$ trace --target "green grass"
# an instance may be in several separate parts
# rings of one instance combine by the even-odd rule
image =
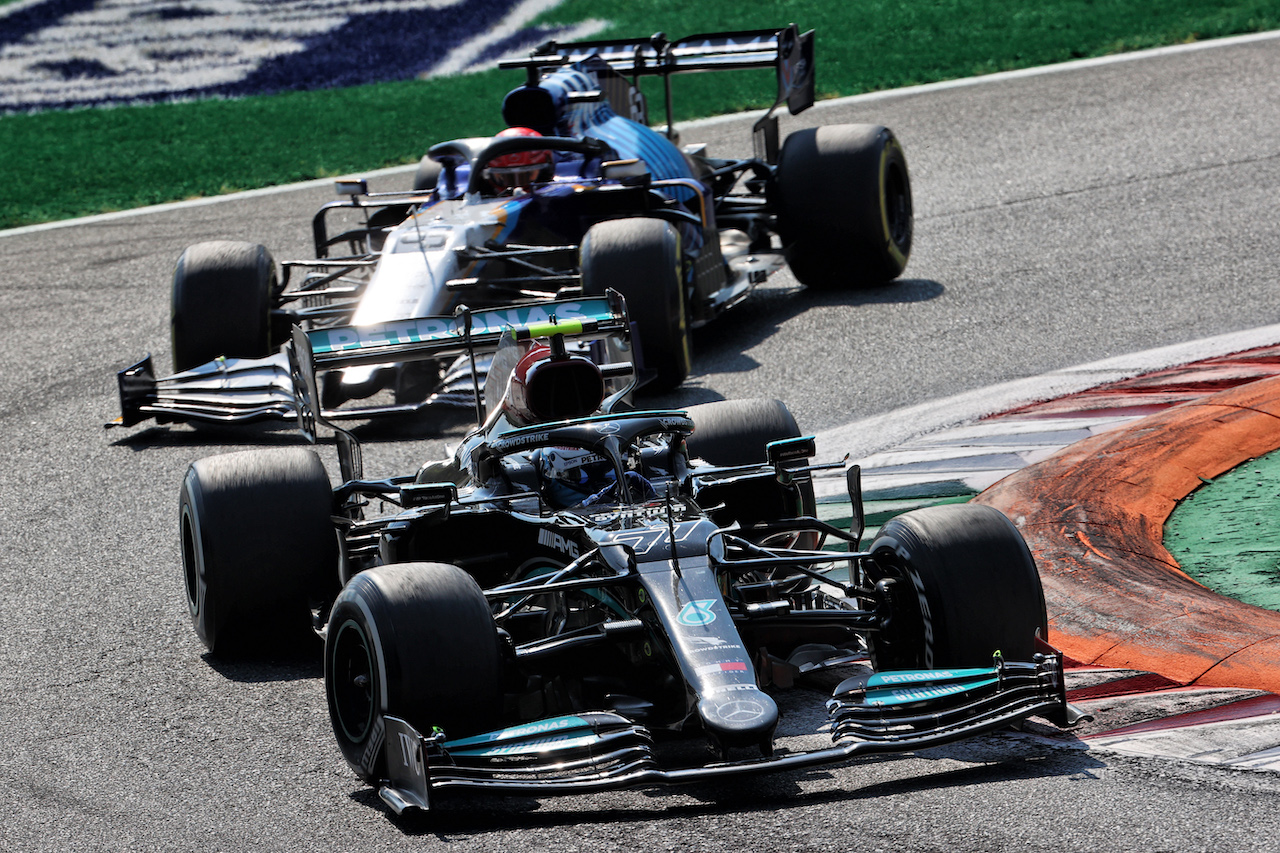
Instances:
[[[0,116],[0,228],[415,162],[431,143],[456,136],[491,133],[500,128],[501,95],[521,82],[520,73],[491,71],[476,75],[243,99]],[[816,30],[819,97],[833,97],[1280,27],[1280,0],[804,0],[781,0],[767,5],[728,0],[633,0],[624,4],[604,4],[596,0],[568,0],[545,17],[544,22],[566,23],[605,17],[612,23],[603,36],[637,36],[663,30],[673,37],[719,30],[758,28],[793,23]],[[773,89],[772,75],[761,72],[690,75],[676,80],[677,120],[768,105]]]

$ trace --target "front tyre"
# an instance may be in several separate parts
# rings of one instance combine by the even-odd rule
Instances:
[[[171,294],[171,342],[174,370],[180,372],[205,364],[220,356],[255,358],[270,355],[288,334],[288,328],[272,320],[273,301],[279,288],[275,263],[269,252],[261,245],[231,241],[211,241],[192,245],[183,252],[176,265]]]
[[[597,223],[589,229],[582,242],[580,262],[583,291],[589,295],[602,295],[609,287],[622,294],[626,300],[628,315],[639,331],[639,348],[644,366],[654,374],[644,390],[659,393],[677,388],[688,375],[691,365],[691,346],[683,281],[679,232],[668,222],[649,218],[628,218]]]
[[[790,268],[799,282],[815,288],[868,287],[881,285],[899,276],[907,265],[913,234],[913,206],[907,164],[901,145],[889,129],[879,125],[836,125],[795,131],[786,138],[778,162],[775,187],[779,229]]]
[[[353,577],[334,603],[327,632],[325,656],[326,695],[334,733],[348,765],[365,781],[375,785],[386,776],[384,741],[386,714],[400,717],[425,734],[441,727],[450,739],[491,730],[501,719],[501,657],[497,632],[486,599],[473,577],[455,566],[437,563],[409,563],[374,567]]]
[[[185,589],[188,608],[196,633],[215,656],[226,658],[254,656],[276,649],[297,649],[316,642],[311,607],[324,604],[338,592],[337,541],[331,520],[333,496],[327,475],[315,452],[301,448],[253,450],[201,459],[190,465],[182,486],[179,511]]]
[[[990,667],[996,650],[1009,660],[1030,661],[1035,653],[1035,633],[1047,638],[1047,619],[1041,582],[1033,558],[1015,526],[999,510],[975,503],[928,507],[899,515],[885,524],[869,548],[874,567],[893,580],[891,598],[894,605],[886,631],[871,637],[871,659],[877,671],[927,668]]]
[[[718,466],[746,465],[767,462],[766,445],[772,441],[802,436],[795,418],[783,402],[771,399],[746,399],[717,401],[687,407],[686,412],[694,422],[695,431],[686,439],[690,454]]]

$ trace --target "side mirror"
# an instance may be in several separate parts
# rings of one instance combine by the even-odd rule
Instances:
[[[607,180],[615,180],[625,185],[632,186],[640,186],[647,185],[651,179],[649,168],[643,160],[636,158],[631,159],[607,161],[602,164],[601,171],[602,177]]]
[[[800,460],[807,460],[816,455],[816,443],[814,435],[773,441],[766,444],[766,451],[768,463],[775,467]]]
[[[335,181],[335,191],[338,196],[347,196],[366,195],[368,192],[367,180],[363,178],[356,179],[343,179]]]
[[[400,486],[400,493],[402,504],[405,508],[418,507],[431,507],[442,508],[447,512],[450,507],[458,498],[457,486],[452,483],[413,483]]]

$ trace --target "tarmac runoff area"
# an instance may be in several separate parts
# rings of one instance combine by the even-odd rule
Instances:
[[[1280,327],[1269,328],[1090,366],[997,389],[989,400],[959,398],[933,406],[934,430],[910,412],[916,435],[859,458],[870,525],[913,507],[967,499],[997,507],[1015,521],[1035,556],[1044,583],[1051,641],[1068,659],[1068,700],[1096,717],[1074,734],[1087,747],[1122,753],[1175,758],[1280,772],[1280,612],[1224,597],[1191,578],[1165,546],[1165,522],[1186,497],[1228,472],[1280,448]],[[863,423],[818,435],[819,459],[830,459],[842,444],[859,443],[877,423]],[[1244,549],[1280,551],[1280,531],[1262,524]],[[817,479],[820,501],[837,501],[844,477]],[[1227,518],[1208,517],[1187,527],[1196,533],[1231,526]],[[823,503],[825,518],[847,515],[847,504]],[[1184,504],[1192,516],[1211,501]],[[1220,548],[1205,560],[1233,560]],[[1020,396],[1038,402],[1010,404]],[[1119,376],[1098,383],[1110,371]]]

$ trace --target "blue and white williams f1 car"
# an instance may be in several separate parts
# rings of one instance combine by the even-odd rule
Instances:
[[[872,124],[801,128],[780,141],[775,110],[785,104],[793,115],[808,108],[814,100],[813,34],[784,29],[710,34],[669,41],[660,35],[638,40],[547,43],[527,59],[503,64],[524,70],[528,78],[502,101],[502,119],[510,128],[497,136],[446,141],[432,147],[419,166],[413,192],[372,193],[363,180],[339,181],[341,199],[323,207],[314,220],[315,258],[278,264],[263,245],[223,241],[193,245],[179,258],[173,282],[172,345],[174,370],[200,384],[202,374],[229,377],[230,360],[271,356],[285,342],[291,327],[364,326],[452,313],[462,304],[477,312],[533,299],[554,300],[619,290],[638,329],[638,366],[642,387],[662,392],[682,383],[691,366],[690,330],[717,318],[785,264],[802,283],[815,287],[874,286],[900,275],[910,253],[913,221],[910,183],[903,149],[889,128]],[[755,124],[753,157],[719,160],[699,144],[680,144],[671,124],[670,77],[686,72],[774,67],[779,85],[774,107]],[[396,362],[332,370],[321,379],[322,407],[334,418],[359,418],[447,403],[471,406],[487,365],[423,361],[408,365]],[[157,393],[153,414],[163,420],[233,421],[284,415],[200,390],[193,406],[181,405],[177,382]],[[647,76],[664,82],[668,123],[654,130],[640,85]]]

